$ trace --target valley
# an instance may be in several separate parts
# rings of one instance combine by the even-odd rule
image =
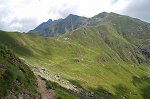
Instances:
[[[8,32],[0,31],[0,44],[5,45],[14,52],[16,56],[28,66],[29,66],[32,71],[35,75],[39,75],[52,87],[54,86],[53,90],[56,98],[65,99],[78,99],[82,98],[97,99],[150,99],[149,91],[150,93],[150,61],[149,56],[150,50],[149,46],[150,34],[150,24],[134,18],[113,13],[108,13],[104,12],[106,13],[101,13],[91,18],[87,18],[74,15],[71,15],[57,23],[53,23],[48,27],[37,32],[33,33],[26,33]],[[87,97],[82,96],[80,93],[76,92],[74,94],[73,90],[78,90],[80,87],[84,94],[88,93]],[[35,72],[36,69],[43,68],[48,74],[42,74],[41,71]],[[63,86],[58,79],[62,80],[69,83]],[[71,87],[76,88],[72,90],[67,90]],[[73,24],[71,18],[73,18]],[[66,87],[70,84],[70,87]]]

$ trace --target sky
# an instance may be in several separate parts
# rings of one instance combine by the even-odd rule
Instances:
[[[90,17],[105,11],[106,12],[114,12],[120,14],[126,15],[137,18],[150,23],[150,0],[0,0],[0,30],[11,31],[27,32],[32,29],[33,29],[40,24],[40,23],[45,22],[50,19],[57,20],[55,19],[63,18],[67,17],[69,14],[73,14],[81,16]]]

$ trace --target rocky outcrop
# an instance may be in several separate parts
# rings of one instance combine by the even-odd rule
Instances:
[[[35,74],[40,76],[45,79],[56,83],[58,84],[69,92],[73,94],[78,97],[81,97],[87,99],[105,99],[102,97],[98,96],[93,93],[95,92],[86,91],[85,89],[81,88],[76,85],[73,84],[67,80],[63,79],[59,73],[50,73],[46,68],[42,67],[35,67],[32,69]]]

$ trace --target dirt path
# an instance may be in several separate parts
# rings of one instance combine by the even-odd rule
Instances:
[[[42,99],[55,99],[55,94],[53,90],[49,90],[46,88],[46,84],[44,80],[43,80],[38,76],[37,75],[38,88],[39,93],[41,93],[41,95]]]

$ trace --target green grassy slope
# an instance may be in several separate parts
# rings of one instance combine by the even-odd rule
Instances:
[[[16,96],[16,98],[20,94],[24,93],[24,96],[26,93],[26,96],[35,97],[39,94],[37,94],[36,85],[36,81],[35,77],[33,73],[29,68],[27,65],[26,65],[18,58],[9,50],[5,47],[4,46],[0,46],[0,98],[7,96],[10,96],[12,99],[12,95]]]
[[[103,19],[106,21],[110,21],[113,25],[113,27],[117,30],[118,34],[119,34],[129,41],[130,42],[138,47],[140,51],[141,52],[147,56],[148,57],[150,56],[149,52],[150,52],[149,44],[150,34],[150,24],[142,21],[138,19],[134,18],[132,18],[128,16],[119,15],[114,13],[110,13]]]
[[[128,97],[131,99],[147,99],[150,97],[148,93],[150,84],[149,83],[149,67],[145,64],[138,64],[143,63],[147,60],[136,48],[132,43],[128,41],[118,34],[111,24],[107,22],[97,26],[92,26],[82,27],[64,35],[61,37],[50,38],[48,37],[42,37],[34,35],[14,33],[8,33],[0,32],[0,38],[1,36],[0,42],[7,45],[16,52],[16,54],[28,63],[34,66],[43,66],[47,68],[50,72],[55,73],[59,73],[63,78],[83,87],[84,89],[92,91],[97,94],[107,98],[112,98],[116,99],[116,98],[120,99],[122,97]],[[109,92],[112,95],[108,95]]]

